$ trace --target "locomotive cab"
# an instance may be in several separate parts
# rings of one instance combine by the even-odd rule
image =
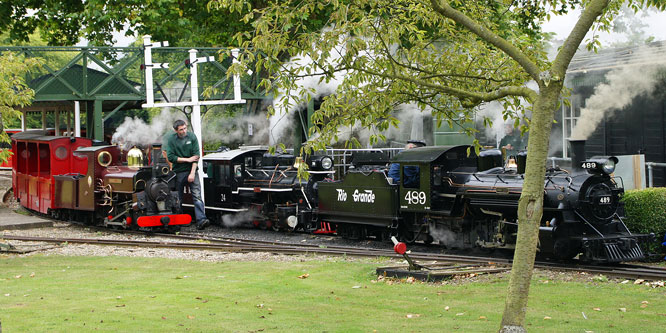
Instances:
[[[244,187],[247,174],[247,170],[257,167],[261,167],[262,158],[267,149],[266,147],[252,146],[238,149],[225,151],[206,155],[203,159],[207,166],[206,178],[204,178],[205,197],[207,202],[206,208],[217,211],[237,212],[247,210],[241,208],[243,205],[233,198],[240,193],[240,188]]]
[[[408,181],[401,181],[399,185],[400,209],[405,212],[411,212],[426,213],[432,211],[449,214],[455,209],[455,194],[452,194],[451,186],[456,183],[463,182],[464,174],[453,174],[449,172],[476,172],[476,163],[475,152],[471,146],[463,145],[460,146],[443,146],[423,147],[406,150],[399,154],[393,159],[393,163],[400,163],[401,174],[402,180],[417,173],[416,180]]]

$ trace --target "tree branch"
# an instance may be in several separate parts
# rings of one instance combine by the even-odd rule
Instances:
[[[487,42],[502,50],[524,68],[527,73],[537,82],[541,82],[539,75],[540,71],[539,67],[532,61],[519,49],[498,35],[471,19],[461,12],[451,7],[447,1],[437,0],[431,0],[431,4],[436,12],[462,25]]]
[[[413,83],[417,85],[426,87],[448,94],[458,97],[465,106],[474,106],[484,102],[494,101],[509,96],[521,96],[525,98],[532,104],[537,98],[537,93],[531,89],[524,87],[509,86],[500,88],[490,92],[473,92],[461,89],[441,85],[428,82],[424,82],[421,78],[398,75],[392,75],[374,71],[364,68],[355,67],[352,69],[362,72],[380,77],[401,80]]]
[[[587,5],[580,18],[565,41],[560,51],[556,57],[552,65],[552,74],[555,79],[564,78],[567,68],[586,34],[597,19],[602,14],[604,10],[609,4],[609,0],[591,0],[589,4]]]

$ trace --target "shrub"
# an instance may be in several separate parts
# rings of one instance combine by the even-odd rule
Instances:
[[[638,233],[654,233],[656,236],[655,244],[650,250],[656,249],[662,253],[666,253],[666,249],[661,247],[666,231],[666,188],[646,188],[648,189],[626,191],[622,199],[625,205],[626,218],[625,222],[630,231]]]

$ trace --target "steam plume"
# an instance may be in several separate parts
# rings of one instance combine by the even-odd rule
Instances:
[[[111,144],[116,144],[120,143],[125,149],[135,146],[143,146],[156,142],[161,143],[161,136],[171,130],[173,122],[177,119],[181,119],[185,116],[173,112],[168,108],[163,108],[160,115],[153,118],[150,124],[146,123],[141,119],[136,117],[132,118],[126,117],[124,121],[116,130],[111,139]]]
[[[206,115],[205,124],[203,127],[203,140],[209,142],[215,142],[219,141],[223,144],[233,145],[240,144],[246,144],[259,145],[268,143],[268,131],[269,129],[267,116],[264,112],[256,115],[244,115],[239,117],[231,118],[223,116]]]
[[[606,74],[606,79],[607,83],[603,83],[596,86],[593,95],[588,98],[585,102],[585,107],[581,109],[581,116],[578,120],[569,138],[580,140],[586,139],[593,133],[605,114],[612,116],[615,112],[624,108],[632,102],[634,98],[651,93],[654,89],[657,83],[658,78],[657,74],[659,69],[666,63],[664,59],[658,56],[652,58],[652,63],[629,66],[626,66],[612,70]],[[635,53],[632,58],[644,57],[644,53],[649,52],[644,49]]]

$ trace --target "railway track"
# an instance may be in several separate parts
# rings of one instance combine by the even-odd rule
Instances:
[[[160,237],[173,238],[175,242],[132,240],[115,240],[92,238],[57,238],[5,235],[0,238],[8,240],[55,243],[65,243],[156,248],[168,248],[186,250],[203,250],[233,252],[263,252],[287,254],[312,254],[342,256],[402,258],[403,257],[390,250],[366,248],[354,248],[338,246],[327,246],[307,244],[299,244],[220,237],[206,237],[190,235],[152,234]],[[607,266],[547,262],[537,261],[534,268],[573,272],[585,272],[591,274],[601,274],[612,277],[632,279],[657,280],[666,280],[666,268],[624,264]],[[422,262],[467,264],[505,266],[511,266],[511,259],[474,256],[469,256],[413,252],[408,255],[413,259]],[[138,231],[137,234],[147,235]]]

